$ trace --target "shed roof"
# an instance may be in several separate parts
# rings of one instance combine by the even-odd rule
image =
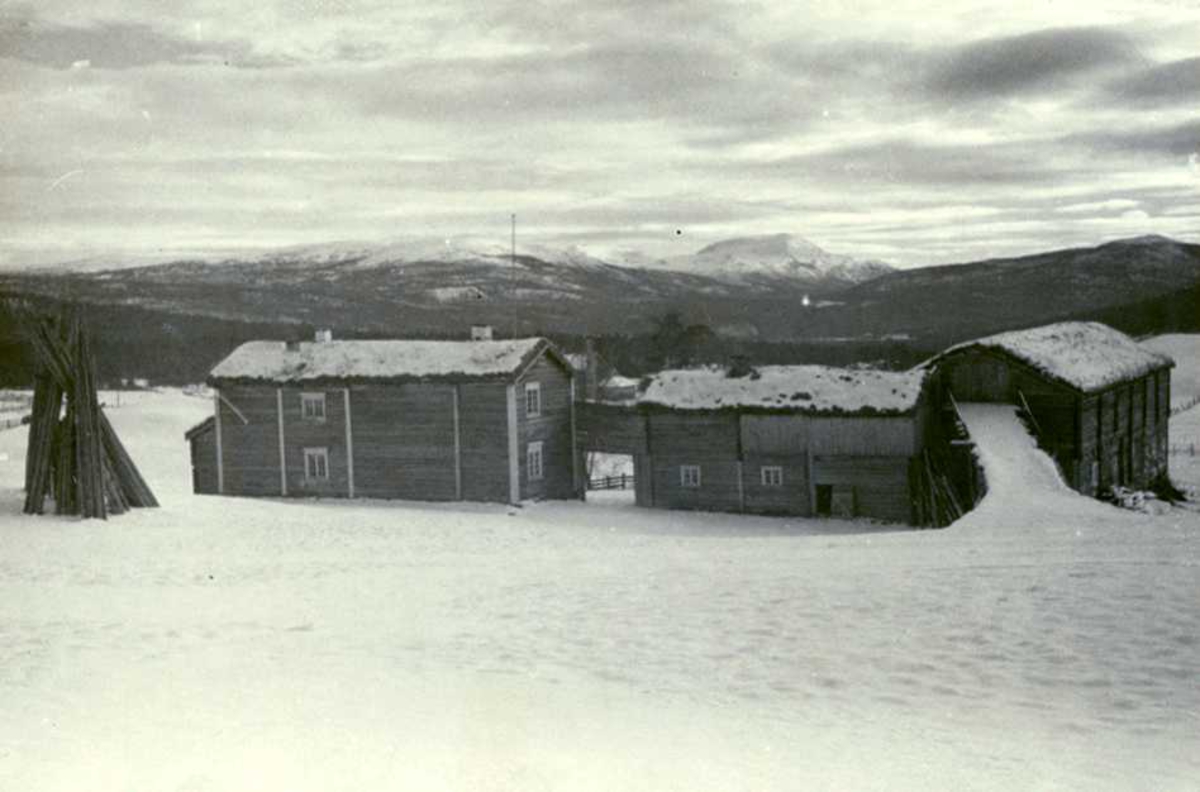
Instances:
[[[993,350],[1008,354],[1048,376],[1084,392],[1100,390],[1119,382],[1140,377],[1154,370],[1175,365],[1170,357],[1150,351],[1123,333],[1103,324],[1095,322],[1062,322],[1029,329],[1001,333],[956,345],[927,362],[924,366],[935,365],[943,359],[970,349]]]
[[[185,439],[189,441],[200,435],[213,430],[215,424],[215,420],[214,416],[209,416],[185,432]]]
[[[550,351],[566,368],[570,367],[545,338],[467,341],[360,340],[301,343],[298,349],[289,350],[283,341],[253,341],[242,344],[212,370],[209,381],[257,381],[283,383],[300,383],[320,381],[421,380],[433,379],[459,381],[498,379],[515,376],[544,351]]]
[[[864,369],[845,369],[814,365],[766,366],[745,377],[730,377],[724,368],[711,367],[698,369],[664,371],[653,377],[638,403],[682,410],[710,410],[737,409],[836,414],[901,414],[911,411],[918,402],[926,372],[917,370],[898,372]]]

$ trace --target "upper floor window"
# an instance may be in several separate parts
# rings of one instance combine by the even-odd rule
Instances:
[[[324,448],[304,448],[305,477],[306,481],[317,481],[328,480],[329,476],[328,449]]]
[[[763,486],[782,486],[783,482],[783,470],[782,466],[762,466],[760,470],[761,482]]]
[[[682,487],[689,488],[699,488],[701,485],[701,469],[699,465],[680,465],[680,482]]]
[[[530,443],[527,448],[527,474],[530,481],[542,480],[544,476],[543,442],[539,441]]]
[[[301,398],[302,416],[305,420],[320,421],[324,421],[326,417],[325,393],[302,393]]]
[[[527,417],[538,417],[541,413],[541,404],[540,383],[532,382],[524,385],[525,403],[525,413]]]

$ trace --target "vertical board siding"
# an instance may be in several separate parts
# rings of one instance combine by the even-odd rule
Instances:
[[[809,429],[812,452],[817,455],[872,456],[909,456],[915,453],[915,418],[911,416],[893,417],[813,417]]]
[[[817,420],[804,415],[743,414],[740,420],[741,446],[745,455],[756,455],[775,456],[804,454],[809,444],[809,430],[810,420]]]
[[[352,411],[351,440],[355,455],[355,492],[359,497],[396,498],[422,500],[452,500],[457,496],[455,483],[453,386],[439,383],[362,384],[351,388],[350,401]]]
[[[543,355],[522,374],[515,387],[518,434],[518,456],[521,499],[569,499],[575,496],[574,468],[575,464],[572,425],[572,403],[571,375],[547,355]],[[532,442],[543,442],[543,479],[530,482],[526,463],[526,450]],[[526,383],[539,383],[541,405],[540,414],[535,417],[527,416],[524,390]]]

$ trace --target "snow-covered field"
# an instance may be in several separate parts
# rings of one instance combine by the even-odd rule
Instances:
[[[109,414],[164,505],[101,523],[20,515],[25,428],[0,432],[0,790],[511,790],[1200,789],[1200,514],[1179,508],[1157,517],[1119,511],[1041,488],[1044,513],[997,485],[979,513],[944,531],[908,531],[878,525],[639,510],[623,499],[507,507],[493,505],[263,501],[191,496],[184,431],[210,409],[206,400],[166,392],[131,395]]]

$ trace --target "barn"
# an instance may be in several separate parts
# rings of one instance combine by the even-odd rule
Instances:
[[[916,513],[918,470],[929,432],[930,405],[926,395],[926,371],[896,372],[842,369],[819,366],[769,366],[746,371],[716,367],[662,372],[652,378],[634,407],[600,404],[584,404],[582,443],[590,450],[634,456],[636,501],[640,506],[769,514],[858,516],[903,523],[920,523],[926,520]]]
[[[1055,459],[1067,483],[1080,492],[1094,496],[1116,486],[1145,489],[1167,471],[1171,359],[1150,351],[1110,326],[1092,322],[1067,322],[1002,333],[953,346],[927,363],[941,392],[957,401],[1009,402],[1024,409],[1040,446]]]
[[[511,502],[575,497],[580,488],[574,437],[575,407],[573,370],[555,347],[543,338],[458,341],[358,340],[334,341],[326,330],[313,342],[251,341],[239,347],[213,369],[207,381],[214,391],[214,415],[189,431],[195,492],[247,496],[315,496]]]

